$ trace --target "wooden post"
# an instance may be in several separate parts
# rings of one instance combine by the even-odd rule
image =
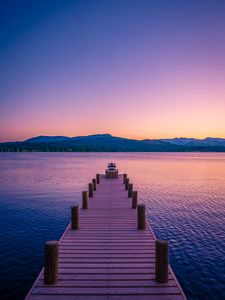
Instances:
[[[93,197],[93,183],[89,183],[89,187],[88,185],[89,191],[89,197]]]
[[[167,283],[168,281],[168,266],[169,262],[168,255],[168,241],[158,240],[156,240],[155,247],[156,256],[155,263],[156,281],[162,283]]]
[[[125,184],[125,179],[127,178],[127,174],[123,174],[123,184]]]
[[[96,191],[96,179],[92,179],[93,186],[93,190]]]
[[[128,190],[129,180],[129,178],[126,178],[125,181],[125,190]]]
[[[49,285],[57,283],[58,277],[58,260],[59,246],[59,242],[57,241],[47,241],[45,245],[45,255],[44,274],[44,283]]]
[[[132,194],[132,208],[135,209],[137,208],[137,191],[133,191]]]
[[[96,174],[96,178],[97,184],[100,184],[100,174]]]
[[[72,206],[71,209],[71,227],[74,231],[75,230],[79,228],[79,205],[75,205],[77,206]]]
[[[87,191],[83,191],[82,194],[82,208],[84,209],[88,209],[88,203],[89,205],[88,200],[88,192]]]
[[[138,222],[138,229],[144,230],[145,228],[145,206],[144,204],[140,204],[137,206]]]
[[[131,198],[132,196],[133,188],[133,184],[131,183],[129,183],[128,188],[128,197]]]

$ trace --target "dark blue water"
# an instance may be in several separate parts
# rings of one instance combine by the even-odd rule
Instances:
[[[0,153],[0,243],[1,247],[0,256],[0,291],[1,299],[23,299],[39,272],[43,264],[43,248],[46,240],[56,239],[60,237],[69,221],[70,211],[70,206],[80,200],[81,192],[96,173],[103,172],[107,162],[113,160],[117,162],[120,170],[127,173],[139,192],[139,199],[147,204],[148,210],[148,218],[158,238],[168,239],[170,243],[170,262],[186,294],[189,299],[225,299],[225,154],[155,153],[20,153]]]

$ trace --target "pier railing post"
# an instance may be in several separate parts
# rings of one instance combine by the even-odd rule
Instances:
[[[88,201],[88,192],[87,191],[83,191],[82,194],[82,208],[84,209],[88,209],[89,204]]]
[[[123,174],[123,184],[125,184],[125,181],[127,177],[127,174]]]
[[[132,194],[132,208],[135,209],[137,208],[137,197],[138,199],[137,195],[137,191],[133,191]]]
[[[57,283],[58,277],[58,260],[59,246],[59,242],[57,241],[47,241],[45,245],[45,256],[44,275],[44,283],[49,285]]]
[[[128,188],[128,197],[131,198],[132,196],[133,188],[133,184],[131,183],[129,183]]]
[[[100,184],[100,174],[96,174],[96,178],[97,184]]]
[[[93,197],[93,183],[89,183],[88,187],[89,193],[89,197]]]
[[[92,179],[93,186],[93,190],[96,191],[96,179]]]
[[[138,223],[137,221],[138,225],[138,229],[144,230],[145,228],[145,205],[143,204],[139,204],[137,207],[137,211]]]
[[[71,209],[71,228],[74,230],[79,229],[79,205],[75,205],[77,206],[72,206]]]
[[[168,282],[168,266],[169,262],[168,255],[168,241],[156,240],[155,247],[156,258],[155,261],[155,268],[156,278],[155,278],[157,282],[164,283]]]
[[[129,180],[129,178],[126,178],[125,181],[125,190],[128,190]]]

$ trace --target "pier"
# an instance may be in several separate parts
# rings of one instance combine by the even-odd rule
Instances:
[[[145,205],[138,202],[138,194],[126,174],[120,174],[116,177],[108,178],[104,175],[97,175],[87,186],[87,190],[81,193],[81,206],[76,205],[71,208],[71,221],[59,241],[50,241],[45,244],[45,265],[27,295],[25,300],[63,300],[148,300],[182,300],[186,298],[168,262],[168,242],[156,240],[155,236],[145,216]]]

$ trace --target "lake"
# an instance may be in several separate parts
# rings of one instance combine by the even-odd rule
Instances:
[[[23,299],[28,291],[43,265],[43,249],[46,240],[59,239],[70,219],[70,206],[81,200],[81,191],[87,188],[88,182],[98,173],[103,173],[107,163],[112,160],[116,162],[121,173],[127,173],[139,193],[139,201],[147,204],[148,219],[158,239],[169,239],[170,249],[170,263],[188,299],[225,299],[225,153],[219,153],[0,153],[0,243],[1,247],[0,256],[0,291],[1,299]]]

